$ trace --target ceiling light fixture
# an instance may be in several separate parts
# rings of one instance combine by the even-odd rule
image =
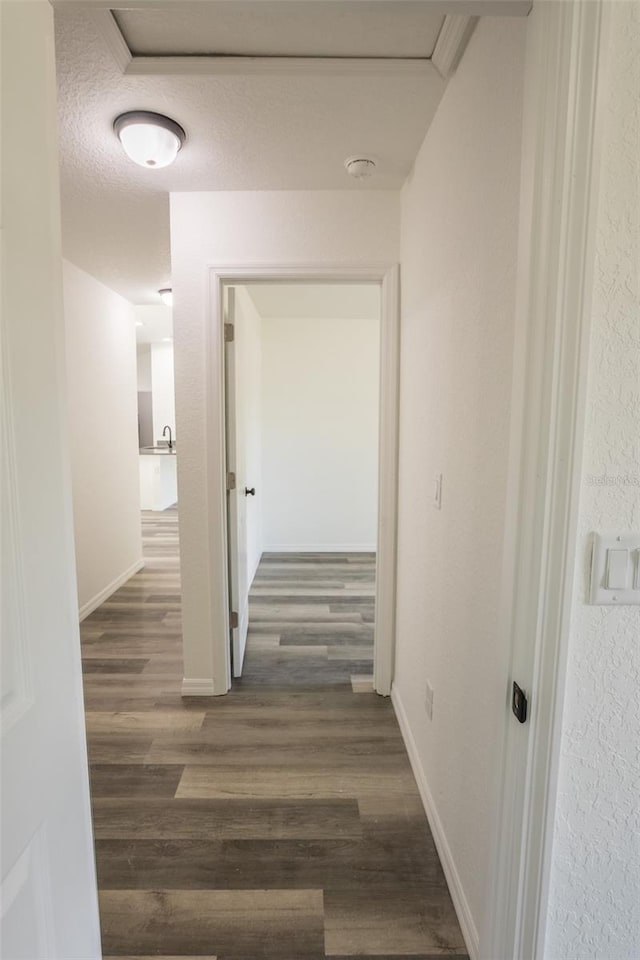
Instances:
[[[135,322],[135,326],[138,328],[140,328],[144,326],[144,325],[143,321],[138,320]]]
[[[143,167],[156,169],[168,166],[175,160],[186,139],[185,131],[179,124],[164,115],[145,111],[131,111],[120,115],[114,121],[113,128],[120,141],[125,152],[133,161]]]
[[[360,155],[346,158],[344,165],[349,175],[357,179],[365,179],[371,177],[375,171],[376,165],[375,161],[369,158]]]
[[[164,337],[163,339],[162,337],[162,342],[170,343],[173,342],[173,338],[171,337]]]
[[[166,305],[170,307],[173,305],[173,301],[172,288],[163,288],[157,291],[161,298],[162,302]]]

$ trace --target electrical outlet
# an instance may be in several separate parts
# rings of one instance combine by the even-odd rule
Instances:
[[[428,681],[426,681],[425,692],[425,707],[427,714],[428,718],[431,720],[433,716],[433,703],[434,693],[433,689]]]

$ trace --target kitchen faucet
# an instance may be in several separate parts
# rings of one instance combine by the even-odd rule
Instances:
[[[168,430],[169,434],[168,447],[170,451],[171,450],[173,445],[172,440],[172,431],[170,426],[169,425],[165,425],[163,429],[163,437],[165,437]]]

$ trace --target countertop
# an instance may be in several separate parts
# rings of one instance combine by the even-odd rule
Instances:
[[[141,448],[139,450],[139,455],[154,456],[176,456],[176,449],[175,445],[170,449],[166,446],[162,447],[158,446]]]

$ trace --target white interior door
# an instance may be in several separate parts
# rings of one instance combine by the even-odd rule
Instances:
[[[240,377],[242,359],[239,354],[242,339],[239,335],[238,325],[242,323],[242,317],[236,310],[236,291],[232,286],[225,289],[225,369],[227,492],[227,505],[230,620],[232,671],[234,677],[241,677],[249,623],[249,581],[247,539],[246,447],[246,428]]]
[[[85,740],[70,485],[64,411],[62,272],[57,165],[53,11],[48,2],[5,2],[0,5],[2,44],[2,375],[0,395],[1,533],[1,739],[2,791],[0,881],[1,923],[0,954],[4,960],[92,960],[101,956]],[[24,121],[26,104],[30,122]]]

